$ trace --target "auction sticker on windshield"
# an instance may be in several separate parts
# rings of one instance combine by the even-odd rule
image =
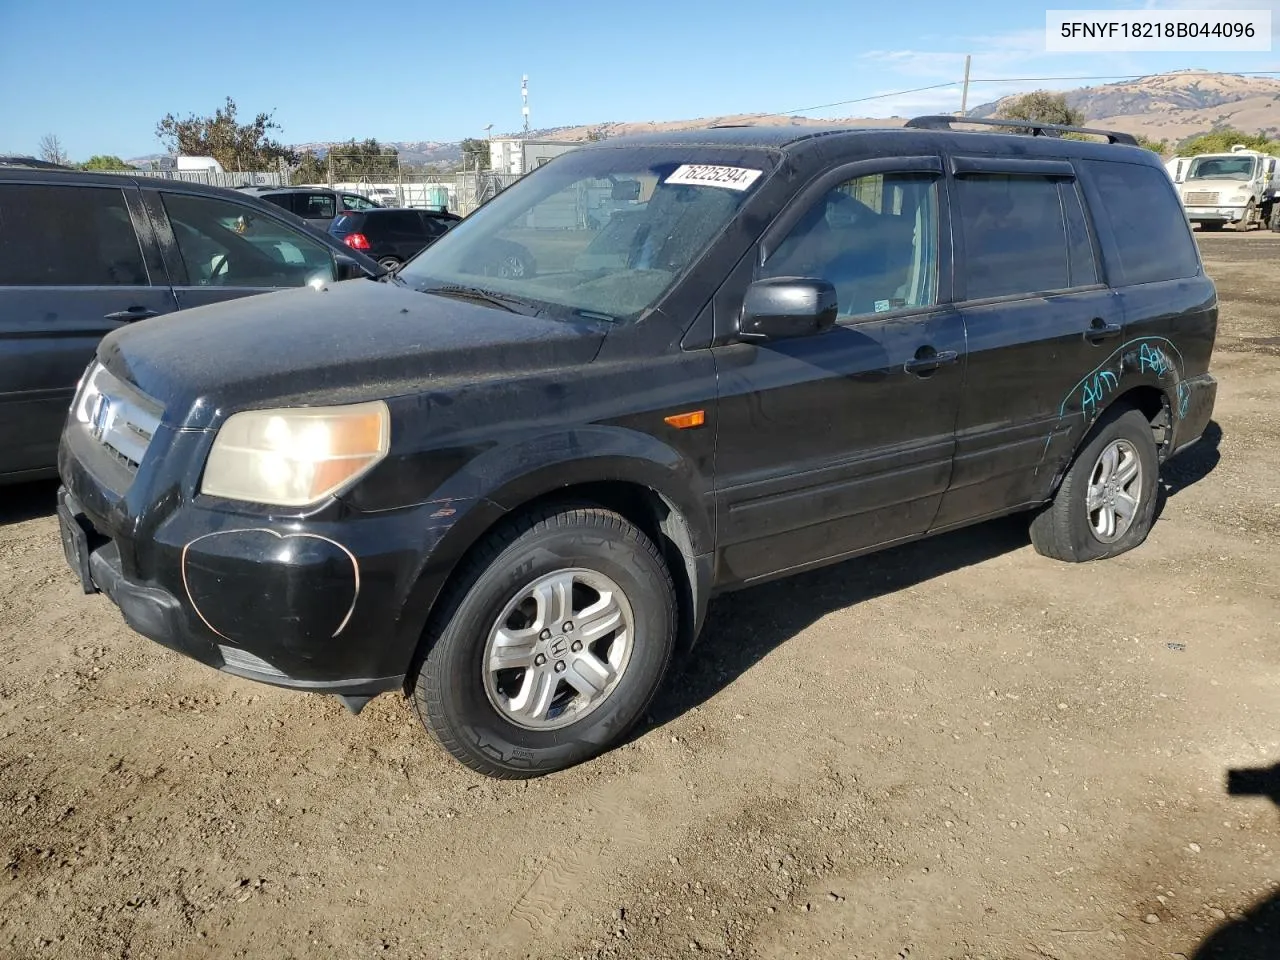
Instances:
[[[763,172],[760,170],[728,166],[685,164],[677,168],[666,180],[666,184],[710,186],[716,186],[741,191],[748,189]]]

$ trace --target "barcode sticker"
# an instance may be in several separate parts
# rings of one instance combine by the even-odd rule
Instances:
[[[677,168],[666,180],[666,184],[714,186],[741,191],[748,189],[763,172],[759,170],[736,167],[694,164],[685,164]]]

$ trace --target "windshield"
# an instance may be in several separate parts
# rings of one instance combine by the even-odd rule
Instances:
[[[614,320],[633,319],[655,305],[716,238],[759,184],[772,160],[768,153],[735,151],[709,158],[706,148],[682,151],[668,147],[587,149],[566,154],[524,178],[458,224],[399,271],[399,277],[421,291],[462,286],[529,302],[544,312],[598,315]]]
[[[1256,164],[1256,157],[1222,156],[1197,158],[1192,163],[1185,178],[1186,180],[1199,179],[1230,180],[1248,181],[1253,178]]]

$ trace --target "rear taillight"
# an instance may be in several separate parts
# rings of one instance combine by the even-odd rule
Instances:
[[[357,250],[370,250],[370,244],[367,238],[361,233],[351,233],[344,238],[344,242],[350,247]]]

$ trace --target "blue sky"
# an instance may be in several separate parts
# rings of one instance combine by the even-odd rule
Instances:
[[[290,8],[236,0],[103,3],[98,0],[64,0],[53,17],[34,2],[0,1],[0,151],[34,152],[43,133],[56,133],[73,160],[104,152],[129,157],[161,151],[153,130],[163,114],[211,113],[230,94],[245,115],[274,110],[285,143],[376,137],[383,140],[451,140],[519,129],[521,75],[528,73],[533,127],[609,121],[682,119],[739,112],[784,111],[938,84],[948,87],[810,111],[813,116],[889,116],[958,109],[964,56],[971,53],[974,79],[1146,74],[1174,69],[1273,70],[1280,66],[1280,44],[1270,53],[1051,54],[1044,51],[1045,8],[1279,8],[1280,0],[1051,0],[1045,5],[1016,0],[916,0],[912,2],[815,2],[811,0],[651,0],[647,3],[488,0],[479,4],[366,5],[318,0]],[[1082,85],[1090,81],[975,83],[970,106],[1019,90]]]

